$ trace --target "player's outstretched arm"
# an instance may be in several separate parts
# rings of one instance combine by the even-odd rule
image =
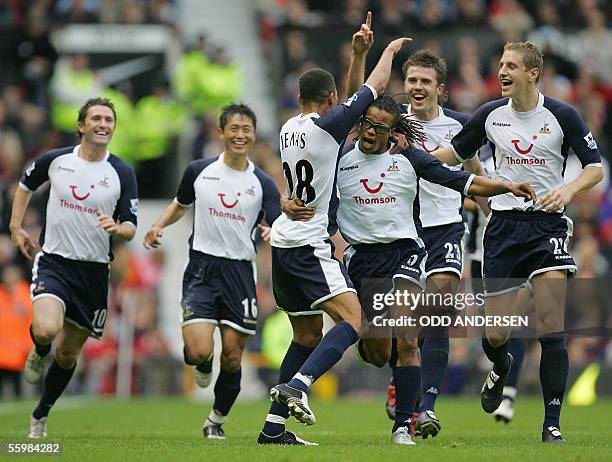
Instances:
[[[164,228],[176,222],[186,214],[190,207],[183,206],[174,201],[172,201],[164,211],[157,221],[152,226],[145,236],[143,242],[144,247],[148,249],[160,247]]]
[[[373,44],[374,36],[371,29],[372,15],[371,11],[368,11],[365,23],[361,25],[360,30],[352,35],[352,53],[347,76],[346,86],[347,98],[354,94],[365,81],[365,66],[367,53]]]
[[[382,94],[385,90],[391,76],[392,64],[394,58],[401,49],[404,44],[412,41],[412,39],[404,37],[396,39],[389,43],[383,52],[376,66],[365,83],[372,86],[378,94]]]
[[[13,244],[17,247],[22,255],[27,259],[31,261],[32,259],[32,254],[38,250],[38,246],[32,241],[28,233],[23,229],[22,225],[24,216],[32,195],[32,193],[18,186],[13,199],[11,217],[9,227]]]
[[[482,196],[489,197],[507,193],[511,193],[516,196],[524,198],[527,201],[532,201],[535,203],[537,199],[535,192],[529,183],[519,183],[519,184],[494,180],[481,176],[474,176],[473,180],[468,190],[468,193],[475,196]]]
[[[590,190],[603,179],[603,169],[599,166],[591,166],[587,165],[582,171],[580,175],[575,180],[556,190],[547,193],[541,200],[541,205],[549,212],[555,212],[564,208],[572,199],[575,195]]]
[[[477,154],[475,156],[463,162],[464,170],[469,173],[474,173],[475,175],[482,176],[486,177],[487,176],[483,166]],[[482,210],[487,216],[491,213],[491,209],[488,205],[487,199],[481,196],[475,196],[474,199]]]

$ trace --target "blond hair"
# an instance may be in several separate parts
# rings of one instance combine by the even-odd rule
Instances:
[[[523,61],[525,68],[529,71],[537,68],[539,71],[538,76],[535,81],[538,82],[543,70],[543,52],[537,45],[529,41],[524,42],[507,42],[504,47],[504,52],[509,51],[515,51],[519,53],[523,56]]]

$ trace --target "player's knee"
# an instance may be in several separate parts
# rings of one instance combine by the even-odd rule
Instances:
[[[220,359],[221,367],[225,370],[229,372],[236,372],[241,369],[241,365],[242,351],[238,348],[234,349],[226,350],[222,351]]]
[[[79,351],[69,350],[58,348],[55,353],[55,362],[63,369],[71,369],[76,363],[79,355]]]
[[[37,342],[44,345],[47,345],[51,343],[62,328],[61,324],[58,323],[52,320],[43,320],[35,323],[33,327],[33,331]]]
[[[187,344],[184,349],[184,359],[186,364],[191,365],[199,365],[208,360],[212,353],[212,349],[206,347],[201,345]]]
[[[405,365],[418,363],[418,343],[416,339],[412,340],[413,339],[405,341],[398,341],[397,345],[398,359],[401,364]]]
[[[314,331],[294,332],[294,341],[300,345],[310,348],[315,348],[320,342],[323,336],[321,331],[312,330]]]
[[[375,349],[366,349],[366,353],[368,362],[375,366],[379,368],[386,366],[389,362],[391,354],[389,350],[377,348]]]
[[[487,335],[487,339],[489,344],[493,347],[497,348],[503,345],[508,341],[508,337],[500,333],[494,333],[496,334]]]

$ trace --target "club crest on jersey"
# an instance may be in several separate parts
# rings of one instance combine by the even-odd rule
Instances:
[[[372,188],[368,185],[369,179],[365,178],[361,179],[360,180],[360,184],[361,182],[363,186],[366,191],[371,194],[375,194],[379,192],[382,188],[384,184],[383,181],[379,182],[378,186]],[[382,173],[380,174],[381,178],[385,178],[385,175],[386,174]]]
[[[224,208],[228,208],[229,209],[234,207],[238,204],[238,200],[237,197],[233,203],[229,203],[225,201],[225,198],[226,194],[222,193],[218,193],[221,203],[222,204]],[[240,196],[240,192],[239,192],[235,195],[238,197]]]
[[[547,122],[545,122],[543,126],[543,127],[540,128],[539,133],[542,134],[550,134],[551,132],[550,128],[549,127]]]
[[[449,129],[447,133],[444,137],[447,140],[452,140],[453,136],[454,138],[454,134],[452,130],[453,129]]]
[[[589,132],[584,138],[585,141],[590,149],[597,149],[597,144],[592,134],[592,132]]]
[[[392,172],[396,172],[400,170],[398,166],[397,167],[397,162],[394,158],[392,161],[392,163],[387,169],[387,171]]]
[[[110,187],[109,178],[105,175],[103,179],[98,182],[98,186],[99,185],[103,187],[108,188]]]
[[[134,198],[136,199],[130,199],[130,203],[131,207],[130,206],[130,211],[133,215],[137,215],[138,213],[138,202],[139,202],[138,198]]]
[[[83,195],[78,195],[77,190],[78,186],[74,185],[71,185],[70,187],[72,194],[75,199],[79,201],[83,201],[89,197],[91,193],[89,191],[87,194]],[[90,185],[90,189],[94,189],[95,188],[94,184]]]
[[[245,194],[247,194],[251,196],[255,196],[255,188],[253,184],[252,186],[248,188],[245,192]]]

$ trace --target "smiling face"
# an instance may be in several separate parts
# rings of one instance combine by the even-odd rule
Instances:
[[[408,96],[412,113],[422,120],[430,120],[437,115],[438,107],[438,99],[444,92],[445,85],[442,83],[438,83],[436,71],[434,68],[418,66],[411,66],[406,69],[406,77],[404,83],[404,89]]]
[[[388,112],[377,107],[370,106],[367,110],[360,123],[359,132],[359,148],[363,153],[370,154],[380,154],[386,152],[389,146],[389,137],[395,121],[393,115]]]
[[[502,96],[504,97],[519,98],[528,92],[536,83],[539,76],[539,68],[529,69],[526,68],[523,56],[519,51],[513,50],[508,50],[503,53],[499,63],[498,77],[500,81]]]
[[[78,130],[82,137],[82,142],[94,145],[107,146],[110,142],[115,129],[115,117],[112,109],[106,106],[100,105],[93,105],[87,111],[84,121],[78,121]]]
[[[224,146],[225,153],[232,155],[242,156],[246,156],[254,144],[256,137],[255,127],[251,118],[242,114],[233,114],[228,118],[226,123],[223,128],[218,129],[219,134]]]

